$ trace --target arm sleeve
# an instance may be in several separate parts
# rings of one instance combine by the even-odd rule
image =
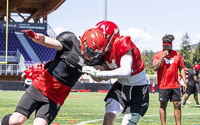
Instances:
[[[132,56],[131,50],[132,51],[131,49],[130,51],[129,51],[124,55],[121,57],[120,63],[120,67],[116,69],[109,71],[101,71],[102,73],[102,77],[105,78],[123,78],[130,77],[131,73],[131,69],[133,61]]]

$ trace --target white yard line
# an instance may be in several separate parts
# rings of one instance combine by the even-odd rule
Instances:
[[[102,120],[103,122],[103,119],[97,119],[93,120],[82,122],[75,125],[81,125],[93,122],[100,121]],[[149,117],[156,116],[160,116],[158,115],[146,115],[143,117]],[[181,114],[184,115],[200,115],[200,113],[198,114]],[[170,114],[166,116],[173,115],[174,115],[174,114]],[[124,117],[119,117],[116,119],[122,118]]]

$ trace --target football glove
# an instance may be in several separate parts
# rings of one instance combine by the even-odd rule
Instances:
[[[22,33],[26,33],[29,37],[34,39],[39,40],[39,35],[32,30],[30,29],[28,30],[21,30]]]
[[[89,66],[83,66],[82,69],[82,73],[85,73],[89,75],[94,77],[101,78],[102,77],[102,73],[98,68],[98,71],[95,67]]]

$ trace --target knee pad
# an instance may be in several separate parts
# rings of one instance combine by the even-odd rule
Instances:
[[[114,99],[110,98],[108,100],[107,98],[106,107],[106,113],[114,113],[116,116],[117,118],[124,110],[124,109],[120,103]]]
[[[139,122],[140,116],[141,118],[140,114],[136,113],[132,113],[128,114],[125,114],[122,122],[123,125],[135,125]]]
[[[9,118],[10,118],[12,114],[7,114],[9,115],[4,116],[1,122],[1,125],[9,125]]]

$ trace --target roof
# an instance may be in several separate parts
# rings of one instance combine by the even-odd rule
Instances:
[[[18,13],[18,15],[22,17],[25,20],[22,22],[28,22],[32,17],[35,23],[41,18],[46,18],[47,15],[52,12],[56,10],[59,6],[63,4],[66,0],[9,0],[9,14],[12,13]],[[4,17],[6,16],[6,12],[7,0],[0,0],[0,20],[3,21],[4,21]],[[27,18],[24,17],[23,14],[29,14],[31,15]],[[9,19],[9,21],[11,20],[15,22],[12,18],[11,16]]]

